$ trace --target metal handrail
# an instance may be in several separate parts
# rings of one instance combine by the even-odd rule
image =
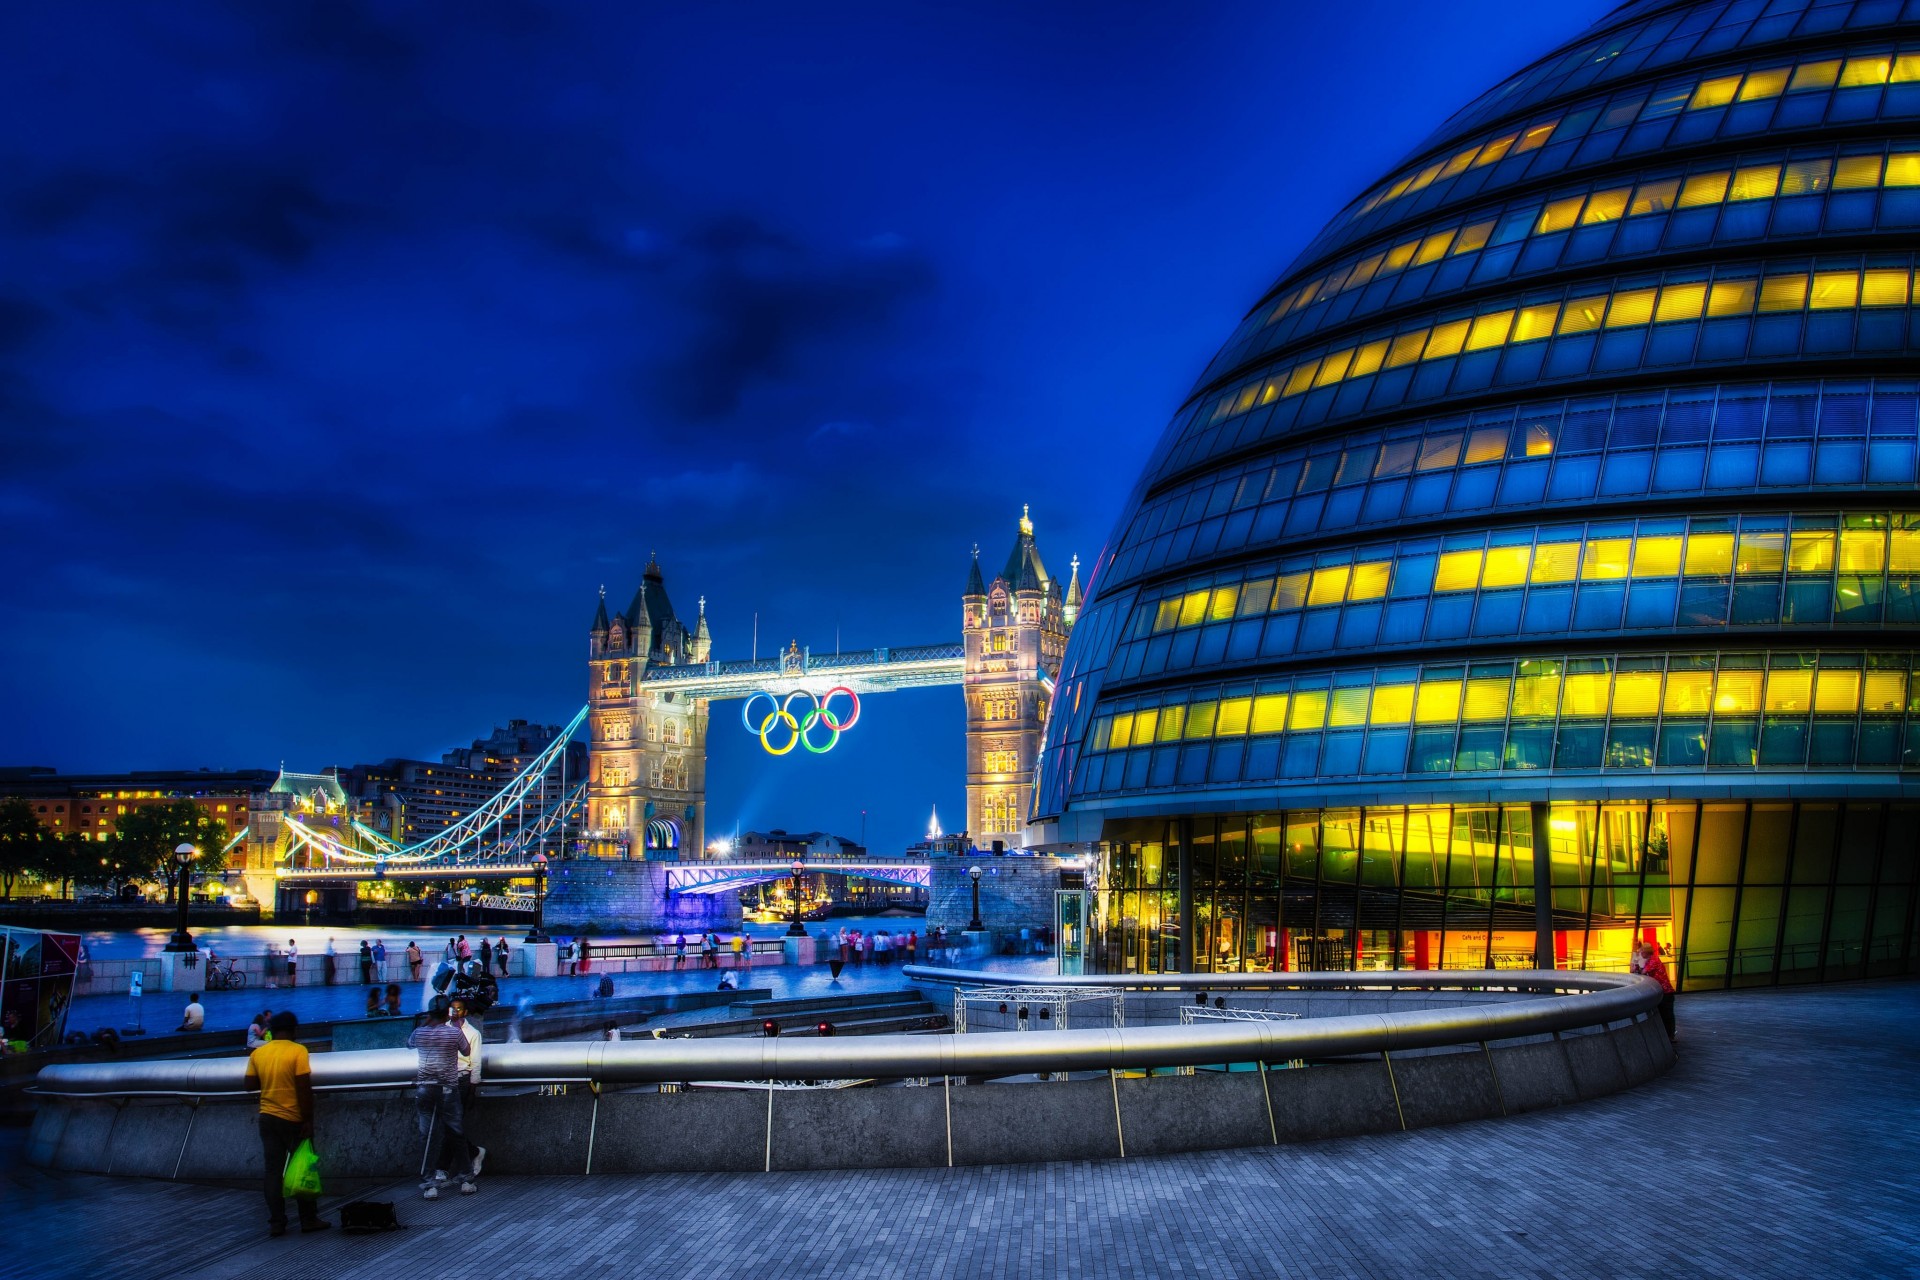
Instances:
[[[690,1039],[502,1045],[485,1050],[485,1073],[493,1083],[579,1080],[621,1085],[697,1080],[740,1081],[1006,1075],[1337,1057],[1513,1039],[1631,1020],[1657,1007],[1662,989],[1645,976],[1545,971],[1426,972],[1417,974],[1164,975],[1144,978],[1052,978],[1049,985],[1172,990],[1212,989],[1363,990],[1385,986],[1400,990],[1550,992],[1550,996],[1444,1008],[1344,1015],[1270,1024],[1170,1025],[1059,1030],[1036,1034],[724,1040]],[[41,1070],[36,1087],[41,1093],[106,1096],[170,1091],[186,1097],[241,1092],[246,1060],[234,1059],[55,1065]],[[417,1055],[406,1049],[314,1054],[311,1070],[316,1087],[401,1086],[413,1080]],[[906,966],[908,977],[964,981],[971,986],[1017,984],[1019,976]]]

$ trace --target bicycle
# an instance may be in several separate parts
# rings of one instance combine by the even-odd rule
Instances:
[[[225,962],[224,969],[218,961],[210,962],[206,970],[205,983],[207,990],[240,990],[246,986],[246,974],[237,968],[237,959],[231,958]]]

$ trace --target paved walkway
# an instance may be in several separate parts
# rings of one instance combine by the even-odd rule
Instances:
[[[946,1170],[486,1180],[478,1196],[425,1203],[397,1188],[405,1231],[386,1236],[265,1239],[258,1200],[247,1192],[41,1173],[20,1167],[18,1134],[0,1140],[0,1221],[10,1224],[0,1276],[394,1277],[474,1274],[492,1279],[609,1274],[876,1277],[1043,1275],[1405,1277],[1779,1277],[1920,1275],[1920,982],[1688,997],[1681,1004],[1683,1058],[1671,1074],[1647,1087],[1593,1103],[1524,1117],[1320,1144],[1125,1161]]]

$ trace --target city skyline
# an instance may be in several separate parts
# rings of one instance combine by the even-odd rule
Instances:
[[[11,283],[0,300],[0,403],[9,476],[0,508],[14,589],[1,688],[14,717],[4,762],[74,771],[432,758],[506,715],[563,723],[583,699],[579,659],[597,588],[624,600],[655,551],[683,616],[706,596],[718,658],[796,641],[820,650],[955,639],[969,547],[997,562],[1027,502],[1053,562],[1095,559],[1131,477],[1221,336],[1218,318],[1251,302],[1248,261],[1274,275],[1337,203],[1418,142],[1430,120],[1366,89],[1377,73],[1443,112],[1605,9],[1486,3],[1442,12],[1390,4],[1340,14],[1120,15],[1103,26],[1003,9],[959,18],[864,9],[804,25],[776,14],[747,31],[694,14],[483,15],[453,33],[356,8],[170,15],[168,28],[99,27],[73,11],[14,15],[12,119],[0,197]],[[875,843],[917,837],[931,806],[962,812],[961,700],[935,689],[881,698],[832,758],[771,766],[723,711],[710,751],[715,822],[854,829],[863,808]]]

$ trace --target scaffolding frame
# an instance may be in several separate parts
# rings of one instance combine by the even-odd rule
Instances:
[[[1068,1025],[1070,1009],[1077,1005],[1103,1003],[1109,1006],[1110,1025],[1116,1028],[1124,1026],[1124,992],[1121,988],[1103,989],[1081,987],[1012,986],[957,988],[954,993],[954,1034],[968,1033],[967,1006],[974,1003],[990,1003],[1001,1006],[1042,1006],[1050,1012],[1053,1029],[1065,1029]],[[1033,1030],[1036,1018],[1030,1017],[1020,1030]]]

